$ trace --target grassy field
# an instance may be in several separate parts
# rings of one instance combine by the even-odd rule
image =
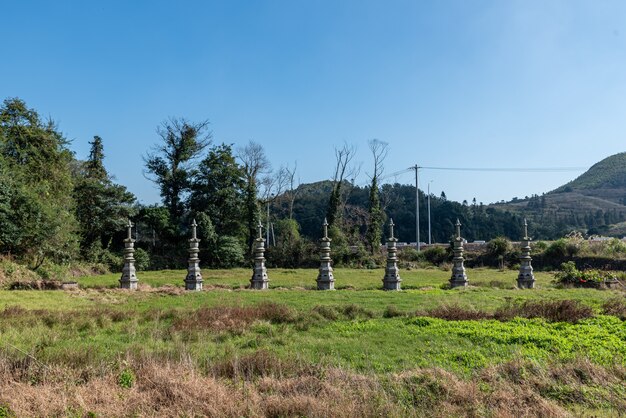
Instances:
[[[270,270],[270,291],[245,290],[250,270],[204,270],[205,292],[186,292],[181,288],[185,271],[139,272],[140,290],[136,292],[115,289],[119,274],[79,278],[80,291],[0,291],[0,381],[0,416],[56,415],[95,416],[127,415],[342,416],[540,415],[544,416],[613,415],[626,408],[626,306],[622,290],[557,289],[550,273],[537,273],[537,290],[515,290],[516,271],[469,269],[470,288],[445,290],[449,272],[433,269],[402,271],[403,292],[379,291],[383,270],[335,269],[337,291],[314,292],[316,270]],[[208,391],[223,401],[209,401],[200,397]],[[28,403],[21,393],[31,394]],[[55,402],[44,401],[56,395]]]

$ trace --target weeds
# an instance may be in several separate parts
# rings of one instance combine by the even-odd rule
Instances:
[[[607,315],[612,315],[617,317],[622,320],[626,320],[626,300],[622,297],[617,297],[610,299],[603,304],[602,308],[603,312]]]

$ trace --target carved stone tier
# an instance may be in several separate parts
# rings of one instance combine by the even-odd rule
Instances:
[[[132,229],[133,225],[129,219],[127,229],[127,237],[124,241],[125,248],[124,249],[124,265],[122,271],[122,275],[119,281],[121,287],[119,288],[135,290],[137,289],[138,279],[136,275],[134,252],[134,239],[132,239]]]
[[[260,290],[268,289],[268,285],[269,279],[267,274],[267,270],[265,266],[265,260],[264,256],[265,248],[264,244],[266,240],[262,238],[262,226],[260,221],[258,226],[259,234],[258,238],[254,242],[254,265],[253,274],[250,283],[250,288]]]
[[[184,281],[186,290],[194,290],[199,291],[203,289],[203,280],[199,263],[200,261],[198,257],[200,240],[197,237],[197,224],[194,218],[192,225],[192,237],[189,241],[189,254],[187,275]]]
[[[390,236],[387,241],[387,257],[385,270],[385,274],[383,280],[383,290],[401,290],[401,280],[397,263],[397,240],[394,236],[394,224],[392,219],[390,219]]]
[[[460,233],[461,222],[457,219],[456,225],[456,235],[453,244],[453,261],[452,274],[449,282],[451,288],[461,287],[465,287],[469,284],[464,265],[463,248],[463,240]]]
[[[522,241],[522,244],[520,260],[520,267],[517,282],[518,289],[532,289],[535,285],[535,279],[531,262],[532,261],[530,244],[531,238],[528,237],[527,219],[524,220],[525,235]]]
[[[320,252],[320,262],[319,273],[316,281],[318,290],[334,290],[334,279],[331,256],[330,257],[331,250],[330,246],[331,244],[331,240],[328,236],[328,224],[326,218],[323,225],[324,231],[324,235],[320,240],[319,248]]]

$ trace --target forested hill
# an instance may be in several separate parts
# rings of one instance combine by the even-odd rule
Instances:
[[[431,229],[433,242],[448,242],[454,231],[454,223],[458,217],[463,224],[463,236],[470,240],[487,239],[502,235],[517,239],[521,237],[522,218],[518,214],[486,207],[482,203],[464,204],[448,200],[443,196],[431,196]],[[301,185],[297,190],[294,203],[293,216],[300,226],[303,235],[313,238],[319,238],[321,234],[321,226],[325,217],[332,186],[330,180]],[[381,187],[381,201],[386,217],[386,223],[390,217],[394,219],[396,235],[401,242],[415,242],[415,186],[396,184],[386,184]],[[346,182],[343,188],[342,213],[342,221],[346,230],[355,238],[365,233],[365,225],[367,224],[369,187],[358,187]],[[420,189],[420,240],[428,243],[428,216],[427,197]]]
[[[587,171],[574,180],[548,193],[537,195],[492,206],[499,210],[507,210],[531,218],[534,222],[542,225],[547,236],[558,234],[568,230],[579,230],[586,233],[608,235],[622,237],[626,231],[626,153],[619,153],[606,158],[595,164]]]
[[[431,229],[433,242],[447,242],[454,231],[453,225],[458,217],[463,224],[463,235],[469,240],[486,240],[502,235],[518,240],[522,235],[521,225],[524,218],[529,218],[531,235],[537,239],[555,239],[575,230],[590,234],[622,236],[626,231],[626,153],[619,153],[600,161],[579,177],[551,192],[488,206],[476,202],[462,203],[447,200],[444,196],[431,196]],[[300,225],[302,234],[317,239],[327,208],[332,185],[329,180],[315,183],[301,185],[298,189],[294,203],[293,217]],[[387,219],[393,218],[400,241],[415,242],[415,186],[388,183],[381,187],[381,201]],[[356,236],[363,233],[367,223],[369,187],[358,187],[346,182],[343,188],[342,212],[344,225]],[[427,196],[420,190],[420,240],[428,242],[428,219]]]
[[[577,191],[608,190],[621,189],[626,190],[626,152],[622,152],[611,156],[595,164],[586,172],[574,180],[556,189],[553,193],[559,193],[571,191]],[[621,199],[620,203],[624,203],[625,195],[615,197]]]

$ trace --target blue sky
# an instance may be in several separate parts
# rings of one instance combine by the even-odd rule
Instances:
[[[301,183],[330,178],[334,163],[333,148],[346,142],[356,145],[363,168],[357,183],[365,184],[371,161],[366,141],[375,137],[391,144],[385,172],[391,173],[413,165],[453,167],[588,167],[603,158],[626,149],[626,1],[504,1],[337,1],[105,1],[3,1],[1,15],[0,98],[20,97],[39,112],[56,120],[79,158],[87,157],[89,140],[96,134],[104,139],[107,169],[145,203],[159,201],[157,188],[144,178],[142,157],[158,140],[155,127],[168,116],[183,116],[191,120],[209,119],[215,141],[243,145],[250,139],[262,144],[274,166],[297,163]],[[439,194],[443,189],[450,199],[490,202],[549,191],[581,173],[577,172],[537,173],[444,172],[421,171],[421,187]],[[410,183],[410,173],[396,180]]]

